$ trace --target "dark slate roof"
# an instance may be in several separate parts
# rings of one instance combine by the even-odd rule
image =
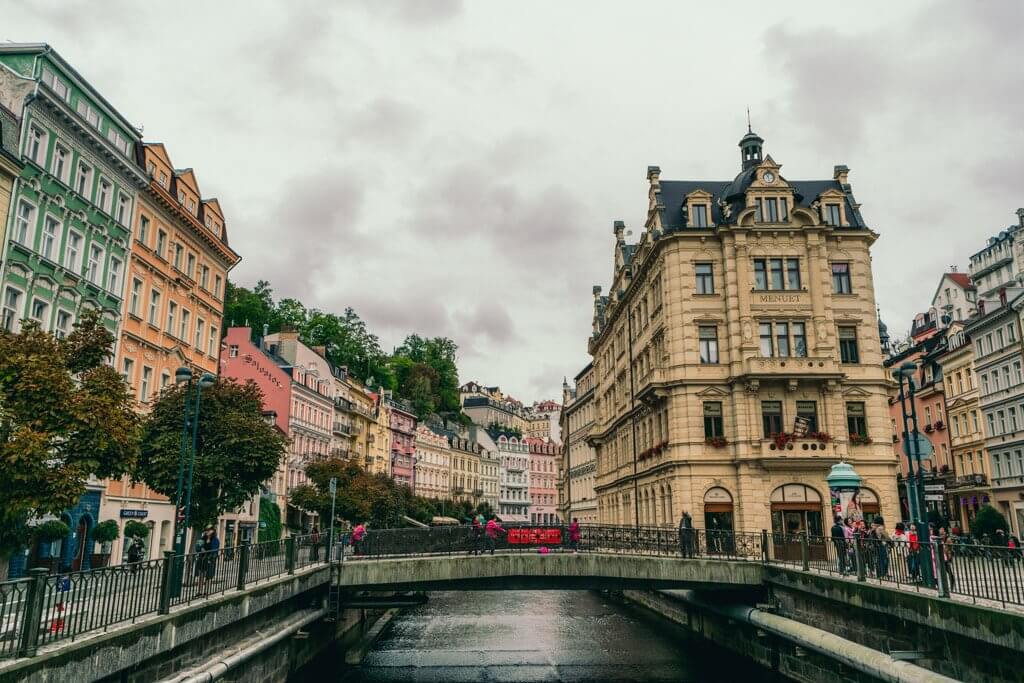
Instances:
[[[716,225],[732,222],[745,205],[743,194],[751,183],[758,167],[753,167],[741,172],[733,181],[691,181],[661,180],[658,201],[663,207],[662,224],[667,231],[685,229],[682,209],[687,195],[697,190],[704,190],[712,195],[711,220]],[[824,191],[832,189],[844,192],[843,186],[836,180],[787,181],[794,190],[796,205],[800,207],[808,207]],[[854,200],[850,190],[845,190],[846,214],[850,227],[863,228],[867,227],[861,215],[853,206]],[[731,220],[725,220],[718,200],[722,200],[732,206]]]

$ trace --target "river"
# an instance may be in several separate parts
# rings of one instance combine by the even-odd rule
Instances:
[[[690,683],[720,681],[781,681],[771,673],[719,648],[688,636],[685,631],[639,609],[623,606],[597,593],[584,591],[433,592],[427,604],[404,611],[390,624],[359,667],[340,668],[337,662],[316,661],[293,677],[295,681],[565,681],[678,681]]]

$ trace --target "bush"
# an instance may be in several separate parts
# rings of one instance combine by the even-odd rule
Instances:
[[[281,536],[281,518],[280,509],[278,505],[267,497],[261,496],[259,500],[260,502],[259,526],[257,538],[259,542],[278,540]]]
[[[103,544],[110,543],[117,539],[120,533],[116,520],[107,520],[96,525],[92,531],[92,537],[95,542]]]
[[[971,523],[971,532],[975,538],[980,539],[987,534],[991,542],[995,542],[997,529],[1002,529],[1004,533],[1008,533],[1008,525],[1006,520],[1001,513],[990,505],[985,505],[979,511]]]
[[[126,538],[136,539],[145,539],[149,534],[150,529],[146,524],[134,520],[130,520],[125,525],[124,534]]]
[[[35,535],[37,539],[46,542],[52,542],[61,540],[67,537],[70,532],[69,526],[62,521],[56,520],[50,520],[38,525],[35,529]]]

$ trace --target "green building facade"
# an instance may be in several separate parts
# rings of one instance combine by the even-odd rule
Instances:
[[[21,118],[19,152],[24,167],[10,202],[0,284],[0,325],[9,330],[19,330],[22,319],[37,319],[43,328],[61,336],[70,332],[75,321],[84,310],[99,310],[108,328],[115,334],[120,321],[138,191],[146,186],[148,180],[135,158],[141,135],[95,89],[51,48],[43,44],[0,44],[0,89],[7,89],[7,105]],[[14,84],[31,86],[10,97]]]

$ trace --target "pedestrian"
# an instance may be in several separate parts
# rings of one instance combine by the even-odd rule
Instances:
[[[690,526],[691,523],[689,515],[684,511],[681,515],[678,530],[681,556],[687,558],[691,556],[691,534],[692,530]]]
[[[889,569],[889,551],[892,540],[884,526],[884,519],[880,516],[876,516],[872,522],[873,530],[873,543],[875,544],[876,566],[876,577],[880,579],[887,578]]]
[[[318,561],[319,555],[320,532],[318,527],[315,523],[311,529],[309,538],[311,546],[310,549],[310,560],[314,562]]]
[[[573,552],[577,554],[581,535],[580,526],[577,518],[574,517],[569,528],[569,536],[570,546]]]
[[[492,556],[494,555],[498,533],[507,533],[496,520],[493,516],[487,521],[485,530],[486,540],[486,548]]]
[[[945,574],[948,584],[947,588],[952,590],[955,586],[955,577],[953,571],[953,540],[944,527],[939,529],[940,553],[942,563],[945,570]]]
[[[127,555],[127,561],[131,566],[131,571],[133,572],[137,571],[139,564],[143,561],[145,548],[141,539],[136,537],[128,548]]]
[[[480,515],[472,516],[471,523],[471,547],[468,555],[480,555],[483,532],[483,528]]]
[[[216,573],[217,565],[217,557],[220,546],[220,541],[216,534],[216,530],[212,525],[208,525],[204,531],[203,536],[203,550],[201,554],[202,559],[201,566],[202,570],[199,575],[199,587],[202,594],[209,594],[210,585]]]
[[[830,534],[837,558],[837,568],[840,574],[845,576],[847,573],[847,544],[845,530],[840,516],[836,514]]]
[[[854,523],[852,517],[847,517],[844,521],[843,531],[846,544],[847,561],[846,564],[848,571],[855,571],[857,566],[856,562],[855,533]]]
[[[907,536],[908,548],[907,562],[909,574],[912,580],[919,581],[920,577],[920,555],[921,548],[917,524],[911,523]]]
[[[366,522],[359,522],[352,532],[352,542],[355,556],[364,554],[364,540],[367,534]]]

